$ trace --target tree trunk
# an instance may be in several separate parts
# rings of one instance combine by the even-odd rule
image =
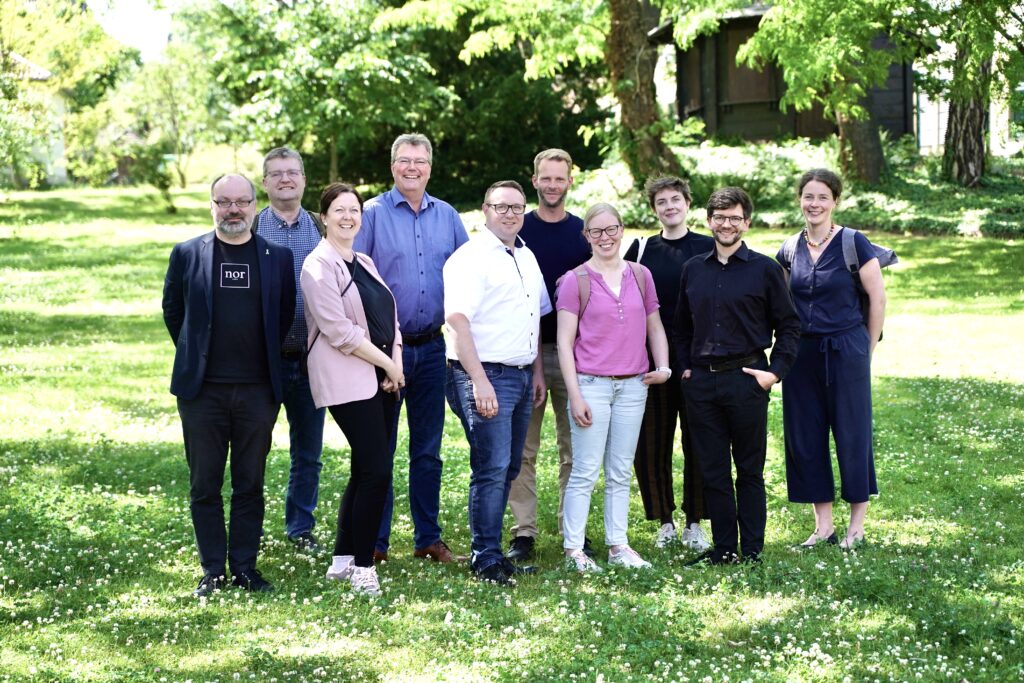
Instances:
[[[621,153],[633,176],[635,185],[642,186],[649,176],[679,173],[681,167],[678,159],[662,139],[662,123],[657,104],[654,83],[654,73],[657,60],[657,49],[647,41],[647,30],[652,27],[644,15],[644,3],[640,0],[609,0],[611,24],[605,47],[605,58],[609,68],[612,91],[620,105],[621,127],[619,142]]]
[[[976,187],[985,173],[986,154],[985,131],[987,122],[988,90],[991,74],[991,61],[985,61],[976,68],[976,73],[971,73],[971,43],[966,41],[958,45],[954,66],[954,72],[944,145],[943,164],[943,178],[966,187]]]
[[[339,175],[339,157],[337,147],[337,136],[332,134],[329,138],[330,153],[329,162],[329,182],[332,183],[338,181]]]
[[[877,123],[870,118],[863,120],[855,120],[846,115],[837,114],[837,121],[839,129],[839,153],[842,172],[848,178],[872,185],[879,184],[885,166],[885,159]]]

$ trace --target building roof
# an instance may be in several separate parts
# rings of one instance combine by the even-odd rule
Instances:
[[[723,22],[735,19],[764,16],[770,8],[770,4],[766,2],[753,2],[746,7],[727,11],[722,14],[720,18]],[[673,22],[669,20],[662,23],[648,32],[648,42],[655,44],[669,44],[673,42]]]

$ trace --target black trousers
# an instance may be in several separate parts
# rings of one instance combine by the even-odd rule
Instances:
[[[703,493],[703,482],[693,448],[679,381],[672,379],[663,384],[649,386],[647,400],[634,462],[636,477],[647,519],[667,522],[676,508],[673,485],[672,461],[677,421],[680,427],[680,436],[683,455],[683,510],[686,524],[697,522],[706,517]]]
[[[179,398],[177,404],[182,424],[186,459],[190,470],[190,508],[201,564],[206,574],[226,575],[226,562],[234,574],[255,568],[264,516],[264,477],[266,461],[280,404],[276,402],[270,384],[226,384],[205,382],[196,398],[187,400]],[[231,478],[230,529],[226,531],[222,491],[229,449]]]
[[[372,567],[374,546],[379,532],[384,505],[392,482],[393,466],[393,452],[389,446],[395,395],[378,390],[372,398],[331,406],[328,409],[348,441],[351,453],[350,477],[340,504],[334,555],[354,555],[354,565],[361,567]]]
[[[704,497],[712,528],[715,554],[733,553],[737,552],[737,523],[742,554],[760,553],[763,548],[766,519],[766,498],[763,474],[766,454],[766,430],[769,393],[763,390],[754,378],[738,369],[715,373],[694,367],[691,379],[682,382],[688,422],[696,427],[691,432],[692,443],[703,477]],[[763,361],[753,367],[766,370],[767,364]],[[735,490],[732,475],[733,462],[736,469]]]

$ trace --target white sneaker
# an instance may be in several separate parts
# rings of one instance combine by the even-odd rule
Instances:
[[[353,592],[373,596],[379,596],[381,592],[375,565],[368,567],[354,567],[351,574],[351,582]]]
[[[675,525],[670,522],[662,525],[657,533],[655,544],[656,548],[664,548],[673,543],[677,540],[677,534]]]
[[[354,569],[354,556],[350,555],[344,555],[342,556],[333,556],[333,561],[326,573],[327,580],[343,581],[349,579]]]
[[[629,546],[625,546],[615,554],[609,551],[608,563],[611,565],[620,566],[628,568],[644,569],[652,567],[651,563],[644,560]]]
[[[702,528],[698,522],[694,522],[687,526],[683,531],[681,537],[681,543],[696,551],[701,552],[708,550],[711,546]]]
[[[571,555],[567,555],[565,561],[568,568],[581,573],[597,573],[603,571],[596,563],[581,550],[576,550]]]

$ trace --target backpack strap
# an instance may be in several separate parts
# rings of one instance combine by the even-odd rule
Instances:
[[[583,313],[589,302],[591,291],[591,282],[585,266],[581,265],[572,271],[577,279],[579,302],[579,314],[578,318],[582,319]]]
[[[632,262],[626,261],[633,273],[634,278],[640,291],[641,299],[646,311],[646,275],[642,266],[637,262]]]
[[[841,240],[843,256],[847,269],[853,276],[860,287],[859,268],[859,262],[855,244],[855,235],[857,231],[855,229],[841,226],[842,230]]]
[[[787,238],[781,247],[782,262],[780,263],[787,272],[791,270],[791,265],[795,257],[796,250],[803,232],[801,231]]]
[[[638,253],[636,258],[636,262],[640,263],[645,250],[648,239],[648,236],[642,236],[637,238],[638,248]]]
[[[581,319],[586,308],[589,303],[591,292],[591,282],[586,267],[582,265],[572,271],[577,280],[579,300],[579,313],[578,318]],[[641,298],[646,310],[646,274],[643,267],[639,264],[631,261],[626,262],[633,274],[635,280],[640,291]]]
[[[307,211],[307,213],[313,222],[321,236],[322,237],[326,237],[326,230],[325,226],[319,216],[319,215],[313,212]]]

